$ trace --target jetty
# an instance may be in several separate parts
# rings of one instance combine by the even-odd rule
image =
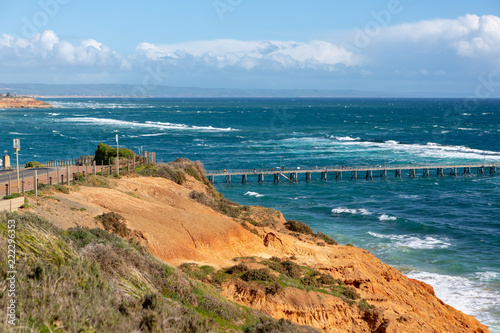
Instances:
[[[472,163],[470,164],[458,164],[424,165],[410,164],[406,165],[352,166],[310,167],[300,167],[290,168],[280,167],[276,168],[228,170],[207,171],[206,176],[211,183],[214,183],[216,177],[223,178],[225,183],[231,184],[233,177],[241,178],[241,184],[247,184],[249,176],[254,176],[259,183],[264,183],[267,175],[269,181],[279,184],[282,179],[286,182],[297,183],[300,175],[303,175],[303,180],[309,182],[313,180],[313,177],[322,181],[327,181],[329,177],[337,181],[341,181],[346,178],[354,180],[361,179],[372,180],[376,177],[386,179],[389,177],[402,178],[430,177],[431,176],[443,177],[447,175],[453,176],[477,174],[496,174],[500,163]]]

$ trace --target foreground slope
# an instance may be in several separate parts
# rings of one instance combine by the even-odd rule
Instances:
[[[205,180],[196,175],[183,174],[183,186],[169,179],[157,177],[125,177],[106,187],[81,186],[68,194],[54,193],[52,199],[39,199],[33,211],[43,216],[64,229],[79,226],[92,228],[104,226],[93,217],[110,212],[120,214],[126,225],[124,237],[130,238],[144,246],[155,256],[165,262],[178,266],[204,283],[215,285],[225,298],[263,312],[275,318],[287,318],[298,324],[311,326],[329,332],[488,332],[488,328],[475,319],[445,304],[435,296],[432,287],[422,282],[408,278],[399,271],[383,263],[369,252],[356,247],[326,244],[321,236],[288,230],[285,226],[286,222],[281,213],[260,207],[239,206],[223,200]]]

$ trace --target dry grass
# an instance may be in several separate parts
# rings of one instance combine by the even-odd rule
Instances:
[[[14,330],[4,320],[0,322],[0,332],[161,332],[170,331],[177,332],[240,331],[259,327],[263,315],[230,302],[220,297],[214,287],[192,280],[178,270],[159,261],[145,249],[100,229],[75,228],[65,231],[58,229],[44,219],[34,214],[0,213],[0,257],[7,258],[7,220],[14,219],[17,225],[16,239],[19,258],[16,263],[17,277],[17,312],[18,324]],[[10,299],[5,291],[7,286],[6,277],[9,270],[6,259],[0,262],[0,307],[5,309]],[[212,273],[212,268],[202,266],[197,273]],[[273,327],[277,321],[266,317],[263,322],[271,322]]]

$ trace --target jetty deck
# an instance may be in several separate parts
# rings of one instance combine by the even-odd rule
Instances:
[[[500,163],[473,163],[471,164],[441,164],[443,165],[431,164],[427,165],[421,164],[393,165],[363,166],[340,166],[305,168],[301,167],[289,168],[280,167],[276,168],[269,168],[207,171],[206,175],[210,182],[214,183],[216,177],[224,177],[225,183],[231,183],[233,177],[241,177],[241,182],[246,185],[249,176],[256,176],[259,183],[265,183],[265,175],[272,175],[272,181],[279,184],[282,177],[287,182],[297,183],[299,180],[299,175],[303,174],[304,181],[313,181],[313,174],[322,181],[327,181],[329,176],[341,182],[345,177],[356,180],[360,177],[372,181],[374,177],[385,178],[392,177],[401,178],[403,177],[414,178],[420,175],[423,177],[429,177],[433,175],[443,178],[445,174],[452,176],[478,174],[496,174]]]

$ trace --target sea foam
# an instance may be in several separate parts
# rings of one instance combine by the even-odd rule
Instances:
[[[363,215],[370,215],[373,213],[366,209],[360,208],[362,209],[351,209],[343,207],[339,207],[331,210],[331,213],[336,214],[344,214]]]
[[[374,237],[384,239],[389,239],[396,246],[400,247],[404,247],[416,249],[442,249],[450,247],[452,244],[446,239],[439,239],[431,236],[419,237],[411,235],[386,235],[369,231],[367,233]]]
[[[126,121],[113,119],[104,118],[84,117],[80,117],[78,118],[65,118],[61,120],[63,121],[72,122],[89,123],[97,125],[106,125],[128,127],[136,127],[153,128],[166,129],[187,130],[210,131],[233,131],[236,129],[228,128],[218,128],[210,126],[196,126],[181,124],[170,123],[156,122],[152,122],[148,121],[143,123],[139,122]]]
[[[265,196],[256,192],[249,191],[244,194],[246,196],[260,197],[264,197]]]
[[[419,280],[429,284],[433,287],[437,296],[446,303],[467,314],[472,315],[478,319],[482,324],[498,327],[500,322],[491,314],[499,311],[500,307],[498,301],[500,298],[500,292],[489,288],[480,280],[478,281],[475,276],[467,277],[454,276],[425,272],[413,271],[405,275],[411,278]]]

